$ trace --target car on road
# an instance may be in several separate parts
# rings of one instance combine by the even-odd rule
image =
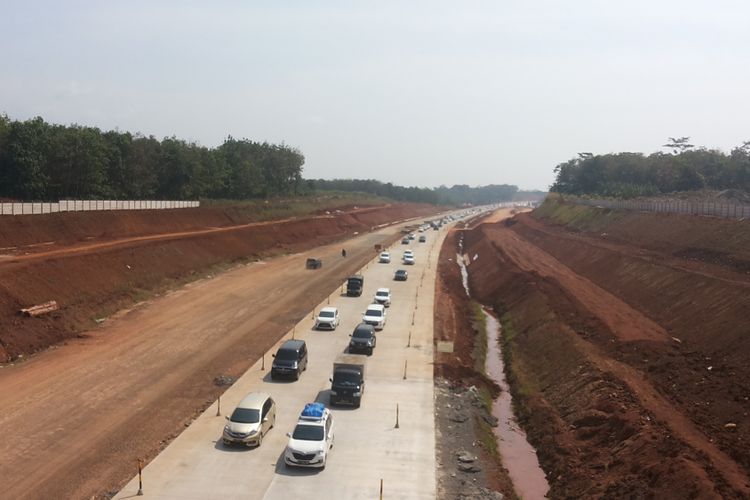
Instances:
[[[377,330],[382,330],[386,323],[386,311],[384,305],[378,304],[370,304],[363,315],[363,322],[371,325]]]
[[[391,294],[389,288],[378,288],[374,297],[374,303],[382,305],[386,307],[390,307],[391,303]]]
[[[271,378],[275,380],[280,377],[292,377],[295,381],[299,379],[301,373],[306,370],[308,362],[308,354],[305,341],[301,340],[286,340],[279,348],[273,356],[274,360],[272,364],[271,374]]]
[[[421,243],[425,243],[426,241],[426,236],[424,235],[422,235],[420,236],[418,241]]]
[[[401,243],[402,244],[408,245],[410,242],[410,240],[407,235],[407,237],[402,238]]]
[[[320,311],[315,321],[315,329],[319,330],[324,329],[335,330],[340,322],[340,318],[339,313],[336,307],[323,307]]]
[[[386,251],[385,251],[381,253],[379,257],[379,263],[390,263],[390,253]]]
[[[306,268],[309,269],[318,269],[322,267],[322,260],[320,259],[313,258],[309,258],[307,259],[306,260]]]
[[[409,240],[414,240],[415,238],[415,237],[414,233],[409,233],[407,237],[408,237]]]
[[[334,436],[333,417],[329,409],[321,403],[308,403],[304,408],[292,433],[287,434],[289,438],[284,454],[284,461],[287,466],[298,467],[304,467],[325,468],[328,455],[334,444]]]
[[[329,379],[331,386],[329,401],[331,406],[345,404],[349,404],[356,408],[360,407],[363,394],[365,390],[365,362],[367,358],[357,354],[340,353],[334,362],[333,367],[333,376]]]
[[[347,280],[346,292],[347,296],[351,297],[356,296],[361,296],[363,290],[364,282],[364,277],[358,274],[356,275],[350,276]]]
[[[351,337],[348,349],[348,353],[364,353],[369,355],[373,355],[373,351],[376,346],[376,335],[374,326],[363,322],[358,325],[350,336]]]
[[[254,392],[245,396],[240,402],[231,415],[226,417],[228,421],[223,430],[222,440],[225,445],[231,445],[238,444],[246,446],[261,446],[264,435],[275,425],[276,415],[276,404],[268,393]]]
[[[403,258],[403,263],[406,265],[414,265],[415,263],[415,259],[413,255],[405,255]]]
[[[400,269],[395,272],[394,276],[394,280],[397,281],[407,281],[408,277],[408,273],[405,269]]]

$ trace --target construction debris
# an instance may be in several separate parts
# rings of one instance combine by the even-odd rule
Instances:
[[[59,307],[56,301],[53,300],[48,302],[30,307],[21,309],[20,313],[26,316],[34,317],[58,310]]]

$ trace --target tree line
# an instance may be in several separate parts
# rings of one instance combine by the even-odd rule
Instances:
[[[305,195],[329,190],[366,193],[399,201],[457,205],[469,204],[476,205],[526,198],[525,194],[539,197],[539,192],[520,192],[516,186],[506,184],[471,187],[467,185],[441,186],[437,188],[406,187],[373,180],[341,179],[330,180],[301,178],[305,157],[297,150],[286,145],[263,143],[229,137],[217,148],[209,148],[173,137],[158,140],[154,137],[76,125],[65,126],[47,123],[39,117],[24,121],[16,121],[0,114],[0,198],[25,200],[92,199],[251,199],[290,195]]]
[[[580,194],[627,198],[639,196],[648,196],[679,191],[690,191],[708,188],[717,190],[734,189],[750,190],[750,141],[744,143],[727,154],[719,150],[698,148],[689,143],[689,137],[671,138],[664,147],[671,149],[669,153],[659,152],[648,155],[640,153],[623,153],[599,155],[581,153],[576,157],[555,167],[556,179],[550,190],[561,193]]]
[[[466,185],[442,186],[434,188],[405,187],[370,179],[335,179],[331,180],[317,179],[308,181],[308,189],[319,190],[330,190],[367,193],[400,201],[453,205],[480,205],[517,199],[525,193],[520,191],[516,185],[489,185],[477,187],[473,187]],[[529,192],[536,195],[540,192]]]
[[[296,149],[288,146],[228,137],[219,147],[209,148],[173,137],[160,140],[153,137],[117,131],[102,131],[98,128],[75,125],[68,126],[49,124],[39,117],[25,121],[15,121],[0,115],[0,197],[28,200],[54,200],[68,198],[155,199],[186,199],[209,198],[243,199],[295,194],[301,187],[304,156]]]

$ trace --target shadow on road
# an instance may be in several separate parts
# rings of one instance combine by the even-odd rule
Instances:
[[[309,476],[316,475],[322,471],[322,468],[295,467],[290,467],[285,464],[284,459],[284,452],[282,452],[277,460],[275,467],[275,473],[280,475],[297,477],[304,476]]]

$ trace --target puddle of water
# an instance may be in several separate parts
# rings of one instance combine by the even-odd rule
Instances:
[[[499,397],[493,401],[492,413],[498,420],[498,426],[493,429],[498,442],[500,454],[518,495],[525,500],[544,499],[549,489],[545,473],[541,468],[534,448],[528,442],[524,431],[518,426],[512,407],[512,396],[505,376],[501,345],[499,341],[501,333],[501,326],[495,317],[483,310],[486,318],[486,330],[488,347],[485,368],[486,374],[500,386],[502,391]],[[465,272],[465,265],[461,267]]]

